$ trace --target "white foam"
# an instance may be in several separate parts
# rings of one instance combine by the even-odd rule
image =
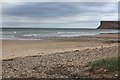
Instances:
[[[13,32],[16,33],[16,31]]]

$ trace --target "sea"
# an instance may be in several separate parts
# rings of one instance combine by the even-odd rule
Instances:
[[[0,29],[0,39],[3,40],[38,40],[51,39],[55,39],[70,38],[76,37],[89,36],[93,36],[98,35],[102,33],[118,33],[119,31],[115,29],[87,29],[71,28],[2,28],[4,29]]]

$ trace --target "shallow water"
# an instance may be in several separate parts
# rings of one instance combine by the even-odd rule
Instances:
[[[1,31],[0,34],[2,34],[0,37],[1,37],[0,39],[5,40],[39,40],[43,39],[58,38],[73,37],[89,36],[92,36],[97,35],[101,33],[118,33],[118,30],[112,29],[67,29],[61,28],[63,29],[51,28],[53,29],[47,28],[40,28],[38,29],[34,28],[30,29],[32,28],[27,29],[21,28],[17,29],[15,28],[9,29],[5,28],[7,29],[2,29],[2,33]]]

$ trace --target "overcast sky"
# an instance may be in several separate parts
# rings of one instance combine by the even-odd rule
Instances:
[[[116,2],[3,2],[2,7],[2,17],[3,17],[2,21],[3,27],[14,27],[16,28],[21,27],[44,28],[95,28],[99,26],[100,21],[105,20],[109,21],[114,20],[118,20],[118,3]]]

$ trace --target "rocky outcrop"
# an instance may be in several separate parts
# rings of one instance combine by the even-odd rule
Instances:
[[[120,27],[118,25],[119,21],[101,21],[100,26],[99,25],[98,29],[120,29]]]

